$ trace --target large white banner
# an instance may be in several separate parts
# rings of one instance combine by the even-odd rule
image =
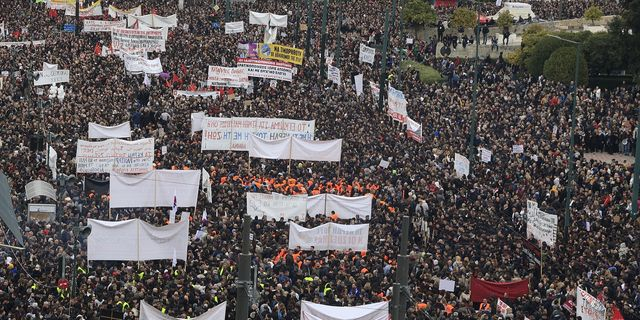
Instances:
[[[141,261],[171,259],[175,257],[186,262],[188,241],[188,222],[181,222],[160,227],[156,227],[138,219],[122,221],[104,221],[92,219],[88,219],[88,224],[93,229],[87,240],[87,257],[89,261],[101,260],[106,261]]]
[[[38,86],[55,84],[60,83],[68,83],[70,78],[70,74],[69,70],[51,70],[47,71],[37,71],[33,73],[39,78],[34,81],[34,86]]]
[[[390,319],[389,310],[389,301],[358,306],[346,307],[341,307],[318,304],[306,301],[302,301],[301,306],[301,320],[386,320]]]
[[[603,303],[596,298],[591,295],[586,291],[578,287],[576,293],[576,301],[577,299],[576,308],[576,317],[582,317],[583,320],[606,320],[606,308]]]
[[[160,207],[172,207],[174,202],[174,195],[175,195],[177,207],[195,207],[197,203],[197,197],[200,184],[201,170],[154,170],[147,173],[138,175],[129,175],[112,172],[110,176],[110,208]]]
[[[141,5],[138,6],[128,10],[120,9],[112,5],[111,4],[108,8],[108,14],[113,18],[124,17],[128,15],[140,16],[142,12],[141,7]]]
[[[380,94],[380,90],[379,86],[374,83],[370,81],[369,83],[371,92],[375,102],[377,102],[379,99]]]
[[[134,141],[129,141],[117,139],[111,139],[95,142],[90,141],[78,140],[77,146],[76,159],[77,173],[108,173],[113,171],[120,173],[143,173],[152,170],[154,157],[154,138],[147,138]]]
[[[323,141],[298,139],[294,137],[289,137],[281,139],[271,140],[262,139],[253,134],[249,137],[248,150],[250,157],[270,159],[314,161],[322,161],[339,162],[341,158],[342,139]]]
[[[454,160],[454,168],[458,177],[467,176],[469,175],[470,168],[470,164],[469,160],[465,157],[457,153],[455,153]]]
[[[309,229],[301,226],[295,223],[291,222],[289,232],[289,249],[295,249],[299,247],[303,250],[325,251],[326,250],[344,250],[367,251],[369,228],[369,224],[349,225],[344,225],[333,223],[328,223]]]
[[[363,92],[363,74],[359,74],[355,76],[354,75],[355,88],[357,96],[360,96]]]
[[[79,9],[79,17],[84,18],[84,17],[97,16],[102,16],[103,14],[102,6],[101,1],[97,1],[88,7],[83,9]],[[74,3],[70,5],[68,5],[65,9],[65,15],[68,16],[75,16],[75,3]]]
[[[224,87],[248,87],[250,84],[249,75],[248,77],[247,69],[238,67],[230,67],[212,66],[208,66],[208,72],[207,85],[219,86]]]
[[[126,28],[126,20],[114,21],[92,20],[84,20],[84,24],[82,32],[111,32],[111,28]]]
[[[131,130],[129,122],[125,122],[121,124],[114,126],[104,126],[96,123],[90,122],[89,125],[88,135],[90,139],[111,138],[127,138],[131,137]]]
[[[292,82],[293,73],[292,68],[292,64],[284,62],[273,61],[260,59],[238,58],[237,61],[237,67],[246,69],[249,77],[253,77],[277,80]]]
[[[247,209],[247,214],[253,218],[257,216],[261,218],[266,216],[269,220],[274,219],[278,221],[282,218],[286,221],[289,220],[295,220],[304,221],[306,218],[307,195],[293,196],[288,196],[275,193],[268,194],[258,193],[250,193],[246,193]]]
[[[372,199],[371,195],[368,195],[356,197],[348,197],[331,194],[319,194],[321,195],[309,196],[307,202],[307,211],[308,215],[314,217],[318,215],[323,215],[330,216],[334,211],[339,219],[352,219],[358,217],[367,219],[371,218],[372,206]]]
[[[249,22],[251,24],[263,25],[267,26],[280,27],[287,27],[287,15],[280,15],[269,13],[265,13],[250,11]]]
[[[271,140],[281,139],[291,136],[306,140],[313,140],[315,132],[315,120],[308,121],[277,118],[249,118],[235,117],[231,118],[205,117],[202,123],[202,150],[223,150],[248,151],[249,138],[253,134],[262,139]]]
[[[388,88],[388,109],[387,113],[395,120],[404,123],[408,115],[406,110],[407,102],[404,95],[402,91],[396,89],[389,85]]]
[[[0,47],[4,47],[23,46],[29,46],[31,45],[36,46],[43,45],[45,44],[45,40],[36,40],[34,41],[27,41],[7,42],[0,42]]]
[[[372,48],[365,45],[361,43],[360,46],[359,57],[359,61],[361,62],[365,62],[370,64],[374,64],[375,54],[375,48]]]
[[[545,242],[549,247],[554,247],[556,242],[557,234],[558,217],[555,215],[546,213],[536,207],[537,208],[527,209],[527,236],[531,238],[531,236],[540,242]]]
[[[127,52],[138,51],[145,51],[149,52],[158,51],[164,52],[166,50],[165,46],[166,42],[164,38],[162,30],[143,30],[119,28],[111,28],[112,49],[115,51],[119,50]]]
[[[206,117],[205,112],[198,112],[194,113],[191,113],[190,117],[191,121],[191,133],[197,132],[198,131],[202,131],[202,124],[205,117]]]
[[[220,97],[220,93],[217,91],[196,91],[178,90],[174,90],[173,93],[175,97],[179,96],[190,97],[208,97],[216,99]]]
[[[57,199],[55,190],[52,185],[44,181],[40,180],[35,180],[30,182],[25,185],[25,194],[27,201],[35,197],[44,196],[49,198],[53,200]]]
[[[241,33],[245,31],[244,25],[244,21],[237,21],[235,22],[226,22],[225,25],[225,34],[230,34]]]
[[[146,59],[142,57],[125,53],[123,55],[124,65],[126,70],[133,74],[145,73],[148,74],[158,74],[163,72],[163,68],[159,57],[154,59]]]
[[[139,320],[183,320],[177,318],[171,317],[159,310],[148,304],[144,300],[140,300],[140,313]],[[226,306],[227,304],[226,301],[210,309],[202,315],[195,317],[190,318],[190,320],[225,320],[226,310]]]
[[[154,28],[173,27],[177,27],[177,16],[176,14],[169,16],[165,17],[153,14],[147,14],[149,15],[140,16],[128,15],[129,22],[129,26],[135,25],[133,24],[138,23],[140,25],[144,25],[148,27]]]

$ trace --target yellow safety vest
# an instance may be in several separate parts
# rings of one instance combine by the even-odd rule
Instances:
[[[79,266],[77,269],[79,271],[83,274],[86,274],[86,272],[83,268]]]
[[[218,302],[218,297],[216,296],[214,296],[214,300],[217,304]]]
[[[142,273],[138,273],[138,276],[140,280],[142,280],[145,274],[144,272],[140,272]]]
[[[163,307],[161,310],[161,311],[164,315],[166,312],[166,308]]]
[[[332,290],[330,287],[326,287],[330,285],[328,282],[327,284],[325,284],[323,292],[324,295],[328,294],[326,293]]]
[[[119,301],[116,305],[121,305],[122,311],[123,312],[127,309],[125,308],[129,308],[129,304],[126,302]]]
[[[313,282],[314,281],[313,277],[305,277],[304,280],[309,282]]]

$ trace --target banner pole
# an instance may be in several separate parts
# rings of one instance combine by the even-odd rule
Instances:
[[[540,266],[540,279],[542,279],[543,273],[543,251],[544,247],[543,244],[541,244],[540,249],[541,249]]]
[[[292,175],[291,174],[291,169],[292,147],[293,141],[292,137],[289,137],[290,146],[289,151],[289,159],[288,172],[288,176]]]
[[[340,177],[341,165],[341,161],[339,161],[337,174],[338,180]]]

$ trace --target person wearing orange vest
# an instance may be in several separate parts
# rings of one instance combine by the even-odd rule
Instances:
[[[491,312],[491,307],[489,303],[488,304],[487,299],[483,299],[482,304],[481,302],[479,308],[478,312],[483,313],[490,314]]]

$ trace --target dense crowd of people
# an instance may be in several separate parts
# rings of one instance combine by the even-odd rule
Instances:
[[[343,83],[336,85],[320,76],[322,2],[313,1],[312,46],[291,82],[278,82],[274,89],[268,80],[253,79],[253,92],[224,90],[220,99],[175,96],[173,90],[219,90],[202,86],[209,65],[235,66],[238,42],[260,42],[264,29],[248,23],[248,10],[289,15],[289,27],[279,30],[277,43],[304,48],[306,38],[307,4],[299,1],[233,2],[231,21],[244,20],[247,31],[233,36],[224,34],[224,1],[185,0],[184,10],[162,0],[143,1],[143,12],[165,16],[178,13],[179,27],[170,29],[165,52],[149,54],[160,59],[169,79],[151,76],[149,85],[143,84],[144,75],[129,75],[117,55],[96,54],[96,46],[107,51],[110,41],[109,33],[66,33],[62,28],[74,18],[28,1],[0,0],[7,41],[45,40],[45,45],[0,46],[0,70],[3,74],[0,104],[5,111],[0,116],[0,168],[10,179],[16,211],[25,239],[25,251],[2,248],[3,264],[0,274],[0,319],[98,319],[106,314],[137,320],[140,299],[173,317],[194,317],[227,300],[227,319],[234,319],[242,221],[248,192],[310,193],[319,192],[353,196],[372,194],[373,212],[370,220],[337,221],[345,224],[370,223],[369,252],[287,250],[289,222],[254,218],[251,227],[255,237],[251,264],[256,265],[258,298],[251,304],[250,319],[299,319],[301,300],[337,306],[351,306],[390,300],[395,281],[402,215],[412,216],[408,319],[487,319],[496,315],[495,299],[490,300],[489,315],[469,300],[471,277],[494,281],[530,280],[529,294],[516,299],[505,297],[517,319],[570,319],[575,313],[576,287],[583,288],[628,319],[640,319],[639,220],[631,217],[631,163],[587,161],[584,156],[587,151],[633,153],[636,142],[636,109],[640,102],[638,86],[609,89],[578,87],[575,176],[568,233],[564,234],[572,86],[529,76],[501,60],[483,60],[475,71],[472,61],[436,58],[431,46],[419,39],[408,45],[396,26],[389,43],[388,60],[382,62],[379,49],[373,66],[358,61],[359,43],[380,47],[384,12],[390,1],[330,2],[327,49],[341,69]],[[83,187],[84,178],[108,179],[108,174],[77,174],[74,162],[78,139],[87,139],[88,122],[110,125],[132,122],[132,139],[155,137],[155,168],[203,168],[210,173],[214,198],[210,204],[202,192],[196,212],[191,209],[190,237],[199,229],[207,235],[190,241],[187,261],[172,267],[170,261],[119,262],[87,261],[86,242],[81,239],[75,256],[73,226],[86,225],[87,219],[120,220],[139,218],[157,226],[165,224],[171,208],[109,209],[109,196]],[[341,163],[287,161],[248,159],[244,152],[200,151],[201,133],[191,134],[190,113],[200,111],[212,116],[275,117],[316,121],[316,139],[344,139]],[[363,95],[356,95],[353,77],[362,73],[366,81],[378,82],[381,62],[388,65],[390,84],[405,93],[409,117],[423,124],[423,144],[409,139],[399,124],[392,121],[374,100],[367,84]],[[542,267],[523,251],[536,241],[526,238],[526,200],[535,200],[543,211],[559,215],[558,244],[541,248]],[[54,222],[27,220],[24,184],[36,179],[52,182],[58,191],[58,212]],[[38,95],[29,82],[30,72],[40,69],[44,61],[72,71],[63,101]],[[458,177],[452,167],[455,152],[467,156],[474,71],[478,73],[476,146],[493,151],[490,163],[473,156],[470,176]],[[448,80],[437,84],[423,84],[415,68],[399,69],[401,47],[408,50],[404,58],[416,59],[439,70]],[[545,1],[540,15],[568,18],[582,15],[586,1]],[[47,153],[32,142],[40,134],[58,153],[58,174],[55,180],[45,161]],[[57,280],[71,277],[77,273],[77,290],[59,289]],[[102,1],[102,5],[128,9],[140,4],[131,0]],[[456,281],[455,292],[438,291],[438,281],[447,278]],[[309,217],[300,224],[309,228],[330,221],[330,217]],[[336,43],[338,11],[343,15],[340,55]],[[15,239],[3,228],[3,243],[16,245]],[[618,14],[614,1],[601,1],[605,9]],[[525,153],[512,155],[512,145],[523,144]],[[389,160],[389,168],[379,167],[380,160]]]

